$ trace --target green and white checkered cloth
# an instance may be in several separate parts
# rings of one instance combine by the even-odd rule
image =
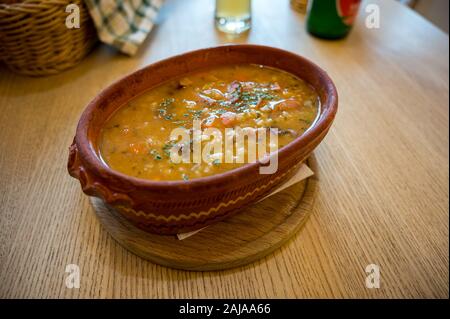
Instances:
[[[115,47],[125,54],[134,55],[153,27],[158,11],[164,0],[85,0],[87,7],[96,27],[98,35],[101,41]]]

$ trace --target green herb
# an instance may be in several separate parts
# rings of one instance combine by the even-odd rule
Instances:
[[[165,108],[171,105],[175,100],[174,98],[167,98],[165,99],[161,102],[159,106],[162,108]]]
[[[214,159],[212,163],[217,166],[218,165],[222,164],[221,163],[219,159],[215,159],[215,161]]]
[[[233,82],[232,85],[234,84],[235,86],[234,90],[231,93],[231,100],[237,101],[237,100],[241,99],[242,90],[242,86],[240,82]]]
[[[182,174],[183,181],[184,180],[186,181],[189,180],[189,176],[185,174]]]
[[[245,113],[250,111],[250,106],[247,104],[239,103],[235,105],[235,108],[237,112],[240,112]]]
[[[174,114],[168,114],[168,112],[167,108],[172,105],[172,103],[176,100],[173,98],[165,98],[159,105],[160,109],[157,109],[160,117],[164,117],[166,120],[170,120],[173,119]]]
[[[222,107],[224,107],[229,108],[230,104],[229,101],[219,101],[218,104]]]
[[[176,143],[175,141],[169,141],[167,142],[166,142],[162,148],[162,149],[164,153],[167,157],[170,157],[170,153],[172,148]]]
[[[153,149],[154,150],[152,150],[148,153],[151,153],[149,154],[153,156],[155,160],[161,160],[162,158],[157,151]]]
[[[249,92],[243,92],[241,95],[241,101],[246,102],[246,104],[256,105],[258,104],[260,100],[272,100],[276,98],[276,96],[272,94],[268,93],[267,93],[265,88],[253,88],[253,90]]]
[[[244,101],[250,101],[255,99],[255,96],[253,95],[249,92],[245,92],[241,94],[241,99]]]
[[[300,122],[304,123],[308,125],[312,122],[311,121],[300,118],[300,120],[299,118]]]
[[[203,110],[189,110],[190,113],[191,111],[193,118],[194,119],[200,119],[202,114]]]
[[[276,96],[265,92],[261,92],[260,94],[257,94],[258,98],[261,99],[267,100],[271,100],[275,99]]]

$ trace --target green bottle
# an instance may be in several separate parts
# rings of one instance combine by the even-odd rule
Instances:
[[[308,32],[317,37],[328,39],[337,39],[345,37],[351,29],[359,8],[361,0],[309,0],[307,20],[307,28]]]

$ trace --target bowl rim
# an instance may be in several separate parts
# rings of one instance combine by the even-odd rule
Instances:
[[[276,151],[278,158],[292,153],[294,149],[305,147],[331,125],[337,111],[338,95],[336,88],[332,80],[324,70],[310,60],[292,52],[270,46],[251,44],[225,44],[186,52],[163,59],[132,72],[109,85],[105,88],[90,101],[84,110],[77,125],[75,141],[82,163],[89,171],[101,177],[112,177],[116,180],[124,181],[129,185],[141,189],[156,189],[161,190],[176,189],[187,189],[207,187],[224,184],[232,180],[239,179],[263,165],[260,161],[245,164],[239,167],[221,173],[189,180],[179,180],[157,181],[130,176],[108,167],[104,161],[99,157],[88,136],[90,115],[104,98],[114,92],[121,83],[127,81],[151,68],[155,68],[172,60],[179,59],[191,55],[195,55],[214,50],[222,50],[227,48],[240,49],[251,49],[273,51],[279,54],[287,55],[299,60],[304,64],[309,64],[319,75],[324,83],[325,100],[322,104],[321,110],[315,123],[304,133],[286,145]]]

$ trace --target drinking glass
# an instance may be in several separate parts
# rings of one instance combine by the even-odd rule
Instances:
[[[221,31],[228,33],[234,34],[238,34],[243,32],[249,29],[251,25],[251,0],[216,0],[215,20],[217,28]]]

